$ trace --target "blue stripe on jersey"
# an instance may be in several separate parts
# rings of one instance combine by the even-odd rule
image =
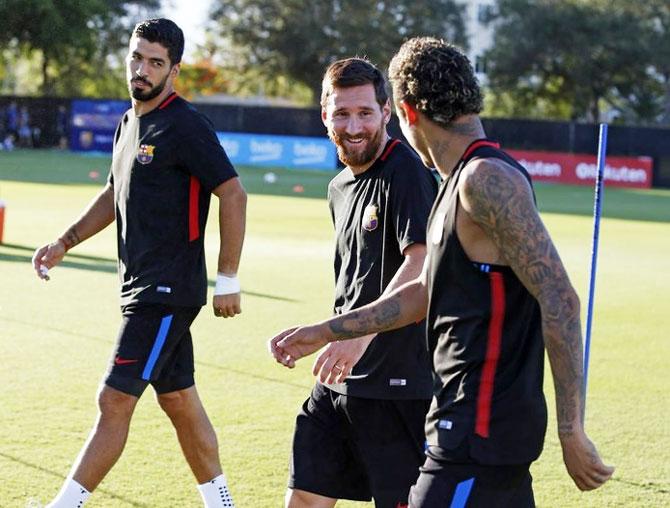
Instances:
[[[482,272],[487,273],[491,272],[491,265],[484,263],[472,262],[474,263],[472,263],[474,267]]]
[[[149,381],[151,376],[152,371],[159,356],[166,339],[173,316],[172,314],[167,316],[163,317],[153,346],[148,360],[145,366],[142,376],[143,380]]]
[[[472,478],[461,482],[457,484],[455,491],[454,496],[450,505],[450,508],[464,508],[469,497],[475,478]]]

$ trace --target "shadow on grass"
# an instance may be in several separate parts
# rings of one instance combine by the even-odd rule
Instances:
[[[67,253],[67,258],[60,263],[59,267],[64,267],[97,272],[117,273],[117,263],[116,259],[71,253]],[[26,263],[32,267],[32,255],[36,248],[29,246],[14,244],[10,244],[0,243],[0,262],[4,261],[22,263]],[[242,290],[242,294],[255,297],[291,303],[299,303],[299,300],[281,296],[273,295],[258,292]],[[217,281],[213,280],[208,280],[208,287],[215,287]],[[18,251],[22,253],[15,254],[10,251]],[[90,263],[77,261],[90,261]]]
[[[59,333],[64,335],[104,344],[112,347],[116,341],[102,338],[98,336],[75,332],[64,328],[42,325],[38,323],[0,316],[0,321],[15,323],[29,327],[32,329],[39,329],[51,332]],[[196,360],[194,365],[214,369],[223,372],[227,372],[252,379],[308,390],[311,389],[311,386],[286,381],[263,375],[255,374],[249,372],[228,367],[209,362],[205,362]],[[272,361],[269,357],[267,361]]]
[[[117,259],[71,253],[67,253],[67,258],[61,262],[59,266],[70,268],[87,270],[96,272],[117,273]],[[36,247],[14,244],[0,243],[0,261],[7,261],[12,262],[25,263],[32,267],[32,255],[36,249]],[[11,251],[19,251],[15,254]]]
[[[294,387],[308,391],[312,389],[312,385],[307,385],[288,381],[284,381],[263,375],[253,374],[247,371],[236,369],[202,361],[195,361],[196,365],[198,365],[217,370],[222,372],[235,374],[240,376],[271,383]]]
[[[656,493],[665,494],[670,494],[670,490],[657,483],[653,482],[643,482],[645,483],[631,481],[616,477],[612,477],[610,481],[618,482],[630,486],[652,491]]]
[[[16,464],[19,464],[25,467],[42,472],[54,477],[64,480],[66,477],[59,473],[46,468],[38,464],[35,464],[15,456],[0,451],[0,457]],[[142,508],[149,508],[149,505],[132,500],[109,490],[103,487],[96,488],[96,492],[100,492],[118,501],[125,503],[130,506]],[[32,482],[37,490],[38,484]],[[42,493],[40,492],[35,492],[36,496]]]

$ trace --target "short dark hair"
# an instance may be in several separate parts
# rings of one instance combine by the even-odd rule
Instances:
[[[387,102],[389,97],[385,78],[381,71],[367,59],[358,57],[353,57],[333,62],[326,70],[322,83],[321,105],[325,108],[328,98],[332,93],[334,88],[346,88],[372,84],[374,88],[376,100],[382,108]]]
[[[480,113],[483,106],[483,96],[472,67],[466,55],[456,47],[440,39],[429,37],[417,37],[407,40],[392,59],[389,68],[389,76],[393,87],[394,99],[398,101],[406,101],[432,121],[445,128],[449,128],[452,122],[463,115]]]
[[[183,31],[171,20],[164,18],[157,18],[143,21],[137,24],[133,30],[133,34],[146,40],[153,43],[159,43],[167,49],[171,65],[180,63],[183,54],[184,46],[184,38]]]

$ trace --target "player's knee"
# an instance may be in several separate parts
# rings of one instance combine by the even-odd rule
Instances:
[[[107,387],[103,387],[98,394],[97,401],[99,411],[103,417],[129,417],[132,413],[137,402],[137,398],[131,395],[126,394],[117,390],[112,390]]]
[[[163,411],[170,417],[177,416],[184,414],[188,411],[189,405],[188,395],[182,391],[169,392],[171,393],[158,394],[157,397],[158,402]]]
[[[335,506],[336,500],[331,498],[325,497],[305,491],[297,489],[287,489],[285,500],[285,508],[331,508]]]

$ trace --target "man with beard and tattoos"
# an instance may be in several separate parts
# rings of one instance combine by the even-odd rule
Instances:
[[[204,235],[211,193],[219,199],[220,244],[217,283],[212,302],[215,316],[232,317],[240,312],[240,285],[236,276],[245,230],[246,193],[208,121],[175,93],[172,85],[179,72],[184,43],[182,30],[169,19],[151,19],[138,24],[131,35],[127,60],[127,79],[133,106],[121,118],[115,135],[111,168],[107,184],[59,239],[37,250],[32,261],[38,276],[49,281],[48,271],[60,263],[70,249],[116,221],[121,295],[122,324],[105,379],[98,392],[98,420],[60,492],[48,508],[80,508],[120,457],[126,442],[131,418],[140,396],[149,384],[154,388],[158,402],[172,422],[185,457],[197,481],[205,507],[233,507],[233,503],[221,468],[216,435],[195,389],[193,349],[190,326],[207,299],[207,277],[204,252]]]
[[[409,501],[411,507],[534,507],[530,464],[541,454],[548,415],[542,388],[545,346],[554,378],[559,438],[567,471],[581,490],[594,489],[608,481],[614,469],[604,465],[583,427],[584,402],[579,301],[552,241],[539,216],[530,179],[524,168],[485,135],[479,115],[483,98],[469,61],[457,48],[434,38],[414,38],[405,43],[391,61],[389,72],[403,133],[428,166],[435,167],[444,179],[429,221],[426,264],[423,275],[367,306],[314,325],[286,331],[269,341],[276,360],[288,366],[330,341],[386,331],[426,318],[428,344],[435,380],[433,401],[426,420],[427,456]]]
[[[406,506],[409,489],[416,479],[423,456],[425,440],[423,424],[431,395],[431,376],[423,335],[423,323],[419,321],[398,330],[330,345],[321,352],[314,365],[314,374],[320,377],[296,419],[286,504],[290,508],[321,508],[334,506],[338,499],[374,500],[377,507],[390,508]],[[336,281],[334,311],[339,314],[374,301],[381,295],[418,276],[424,262],[426,223],[437,189],[436,181],[414,152],[398,140],[390,139],[386,129],[391,113],[385,78],[369,61],[359,58],[336,61],[325,72],[321,97],[322,119],[345,167],[329,184],[328,199],[336,237],[334,269]]]

